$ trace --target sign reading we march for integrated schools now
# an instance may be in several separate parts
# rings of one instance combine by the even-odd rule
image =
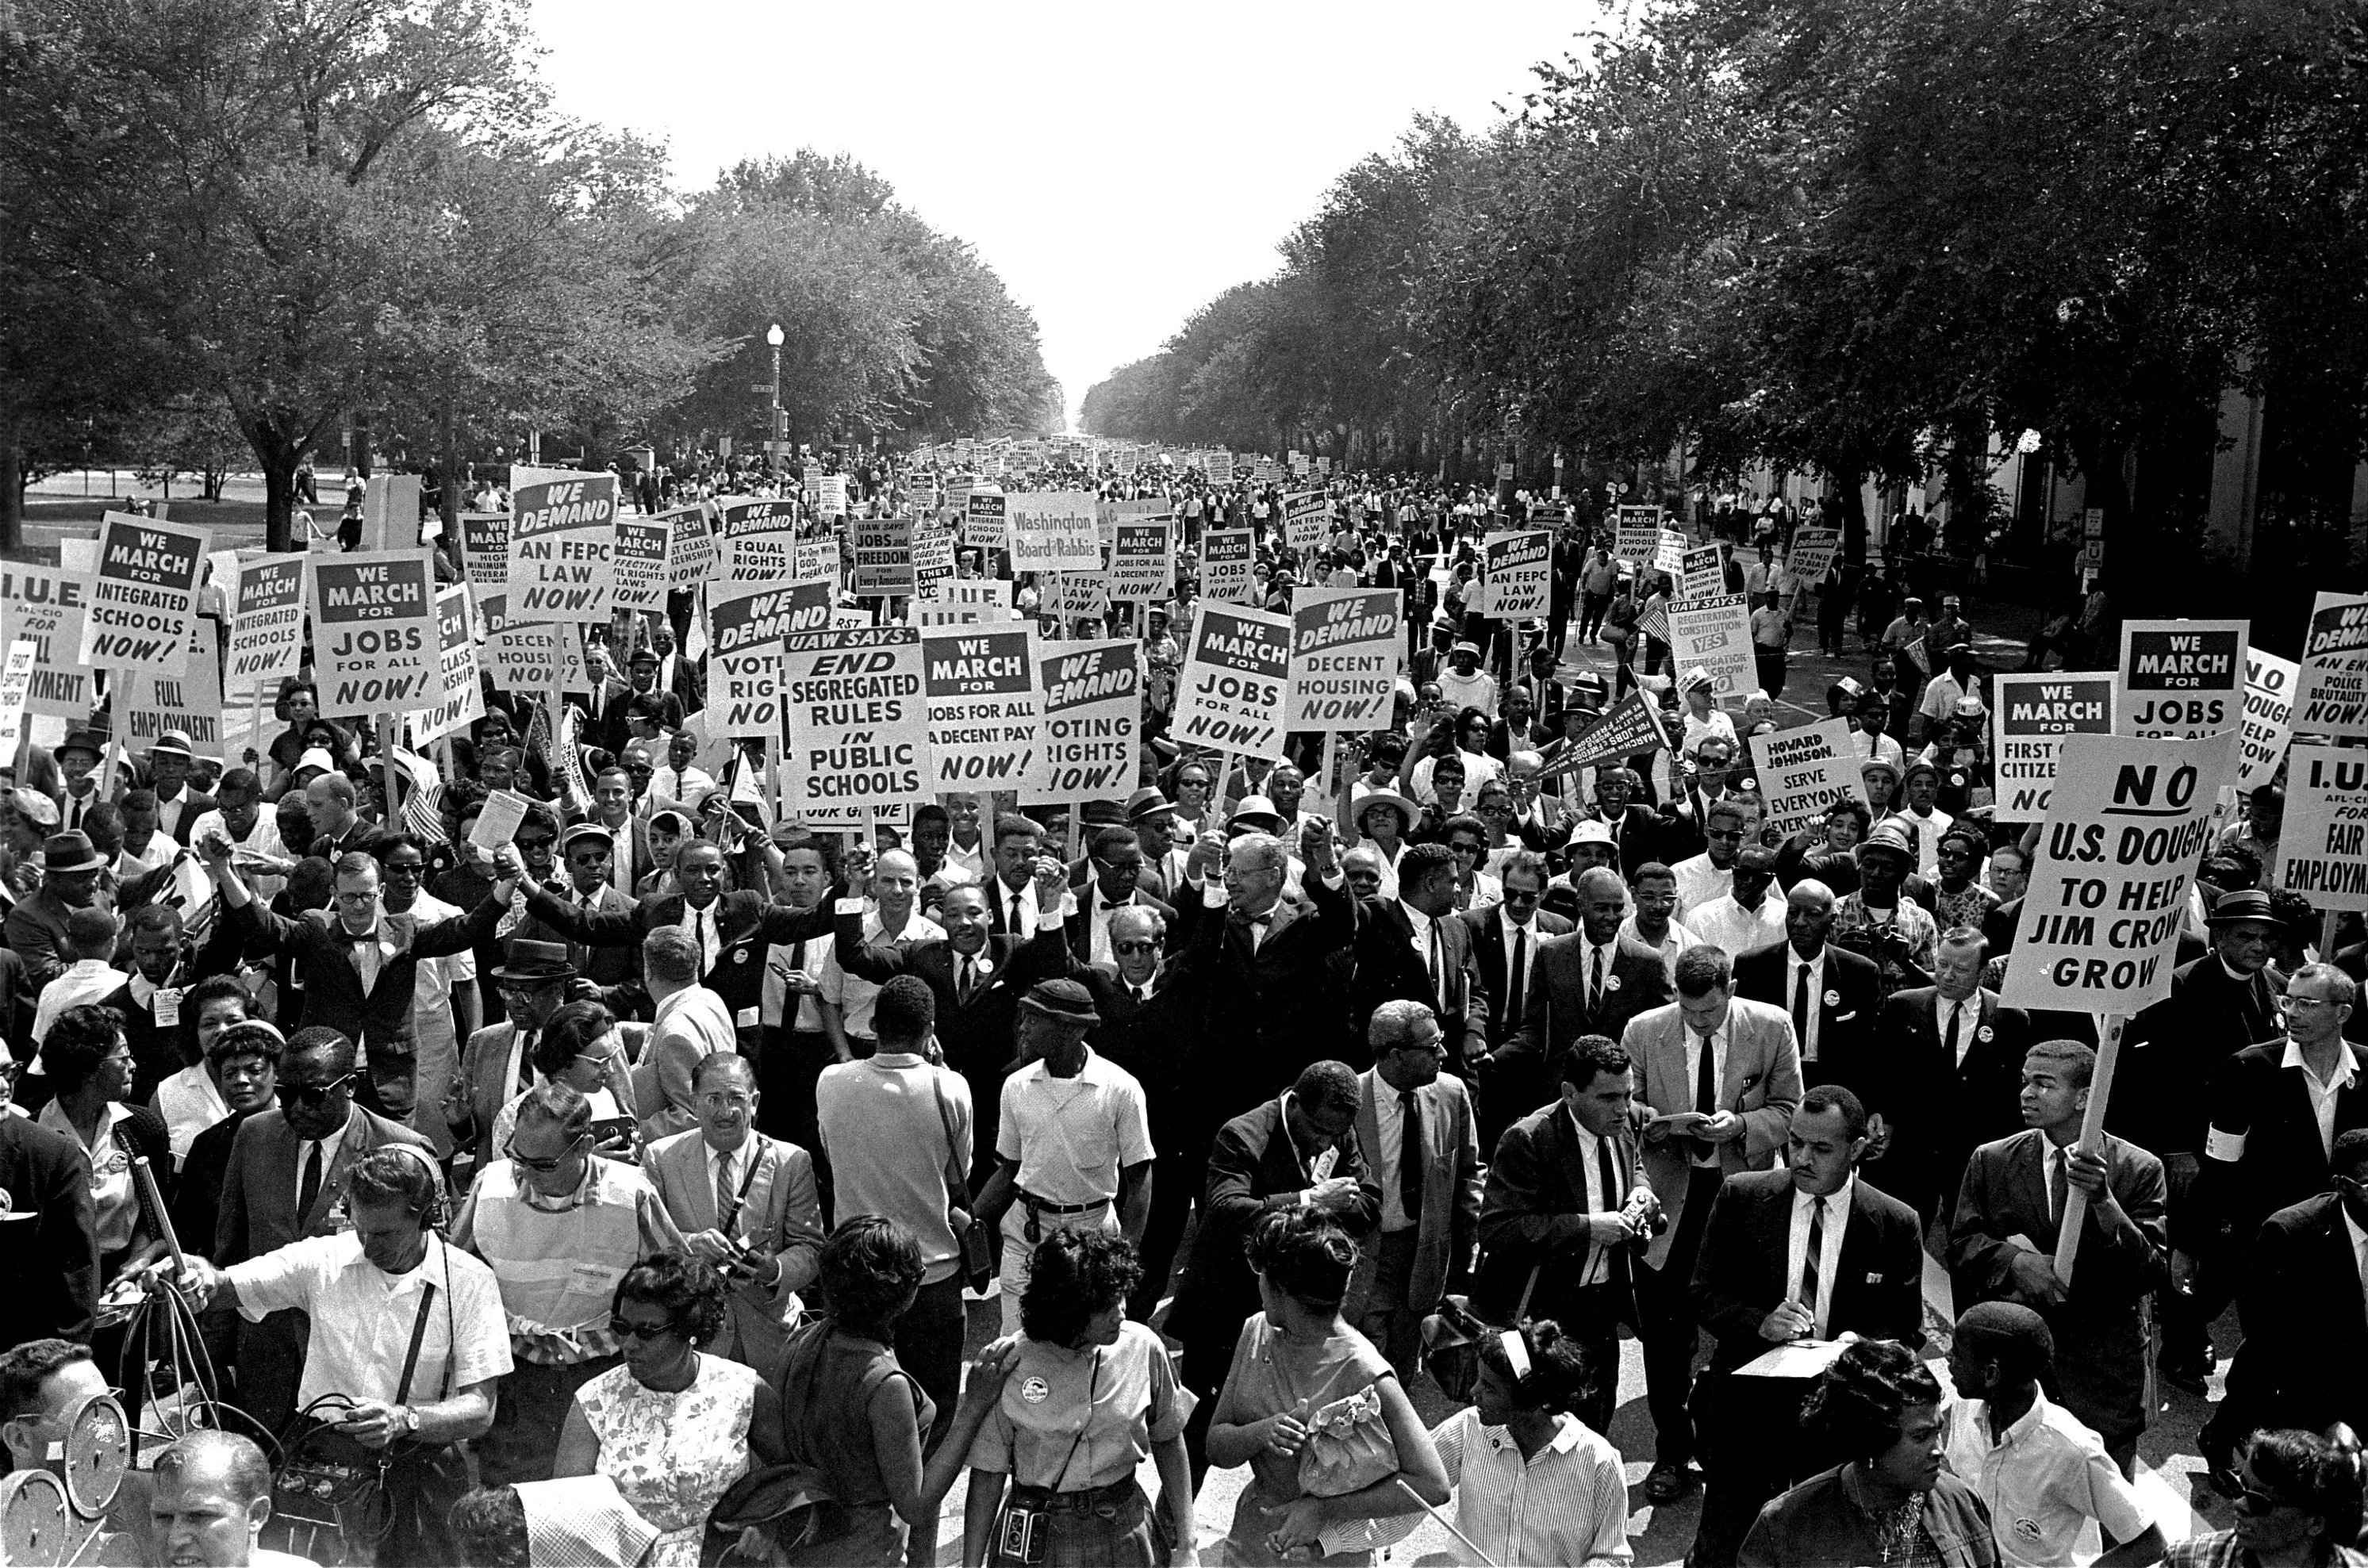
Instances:
[[[1037,634],[1034,621],[1020,620],[931,629],[921,633],[928,726],[935,757],[934,791],[1046,788],[1046,770],[1039,730],[1042,696],[1037,679]]]
[[[85,605],[75,663],[97,669],[144,668],[175,675],[184,667],[193,642],[197,592],[210,540],[209,531],[120,513],[107,513],[97,541],[97,562]]]
[[[326,716],[378,716],[426,706],[440,693],[440,642],[435,603],[435,582],[428,550],[416,550],[309,556],[307,562],[321,710]]]
[[[512,472],[512,516],[506,583],[510,622],[604,623],[608,620],[617,511],[615,474],[516,468]]]
[[[2319,912],[2368,911],[2368,750],[2315,744],[2294,744],[2289,759],[2284,818],[2279,846],[2279,885],[2307,899]]]
[[[1170,735],[1176,740],[1231,753],[1274,755],[1281,744],[1291,698],[1289,672],[1292,623],[1289,618],[1254,609],[1203,602],[1196,608],[1178,689]]]
[[[2136,737],[2196,736],[2234,730],[2239,720],[2249,624],[2244,620],[2157,620],[2124,622],[2114,722],[2119,733]]]
[[[2065,736],[2076,733],[2111,733],[2114,680],[2106,675],[2001,673],[1993,676],[1995,821],[2010,824],[2045,821]]]
[[[1039,804],[1085,799],[1121,799],[1133,787],[1138,767],[1142,648],[1132,639],[1040,642],[1037,651],[1042,699],[1042,725],[1044,784],[1041,790],[1021,790],[1022,804]]]
[[[241,562],[237,570],[225,679],[232,693],[245,693],[260,681],[276,680],[296,673],[301,664],[304,632],[305,555],[261,556]]]

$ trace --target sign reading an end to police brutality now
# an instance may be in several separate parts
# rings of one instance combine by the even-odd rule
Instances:
[[[782,670],[781,651],[788,637],[829,630],[834,585],[823,579],[765,583],[727,582],[708,586],[711,641],[705,707],[717,732],[728,737],[774,737],[783,733],[780,701]]]
[[[990,789],[1042,790],[1046,778],[1040,733],[1042,695],[1037,679],[1037,634],[1032,620],[931,629],[921,633],[930,736],[935,756],[935,778],[928,788],[938,791]]]
[[[2002,993],[2006,1005],[2028,1008],[2130,1015],[2168,994],[2177,944],[2201,850],[2210,836],[2219,790],[2235,774],[2236,733],[2232,730],[2193,738],[2073,733],[2063,740],[2057,773]]]
[[[791,633],[780,652],[789,783],[787,809],[805,815],[901,804],[931,798],[933,735],[923,687],[921,634],[909,627],[881,626]]]
[[[1519,619],[1543,617],[1549,612],[1552,533],[1541,529],[1489,533],[1484,539],[1483,614],[1495,619]]]
[[[2248,620],[2142,620],[2124,622],[2114,721],[2121,733],[2136,737],[2196,736],[2235,730],[2239,722],[2248,644]]]
[[[512,623],[606,623],[610,617],[610,580],[617,516],[616,475],[514,468],[507,590]]]
[[[1398,589],[1295,589],[1292,594],[1290,731],[1370,731],[1388,727],[1403,642]]]
[[[440,694],[440,641],[435,604],[435,583],[428,549],[308,556],[321,711],[328,716],[392,714],[427,705]]]
[[[1994,675],[1993,746],[1996,821],[2011,824],[2046,821],[2064,736],[2074,733],[2112,733],[2113,678],[2107,675],[2035,674],[2012,673]]]
[[[2305,898],[2320,912],[2368,911],[2368,750],[2309,743],[2294,744],[2289,757],[2284,823],[2279,845],[2279,886]]]
[[[1023,805],[1082,800],[1123,800],[1135,786],[1141,701],[1141,649],[1132,639],[1042,642],[1037,648],[1042,697],[1043,789],[1021,791]]]
[[[2368,738],[2368,596],[2319,592],[2308,622],[2293,716],[2294,733],[2352,739]]]
[[[193,642],[197,592],[211,532],[126,514],[106,513],[99,536],[97,563],[85,611],[76,664],[94,668],[120,669],[144,668],[176,675],[185,667]]]
[[[1291,702],[1290,659],[1292,621],[1278,614],[1202,601],[1196,608],[1171,725],[1171,737],[1180,743],[1207,746],[1228,753],[1267,756],[1280,755]]]

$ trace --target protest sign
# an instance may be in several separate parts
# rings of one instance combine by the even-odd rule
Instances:
[[[820,814],[919,802],[932,796],[932,739],[923,694],[921,634],[907,627],[886,626],[795,632],[779,650],[788,767],[784,808],[816,821]]]
[[[910,517],[860,517],[851,519],[848,526],[853,555],[852,589],[859,596],[906,596],[914,590],[913,521]]]
[[[913,599],[908,606],[908,622],[917,628],[1006,621],[1012,619],[1012,583],[1008,579],[951,578],[935,583],[929,592]]]
[[[835,534],[822,533],[795,540],[794,546],[795,577],[802,580],[821,579],[830,582],[835,589],[842,575],[842,555],[840,539]]]
[[[1016,573],[1100,568],[1101,558],[1095,497],[1086,493],[1042,492],[1013,494],[1004,498],[1007,502],[1012,564]]]
[[[2292,724],[2294,733],[2351,739],[2368,738],[2368,596],[2321,592],[2316,596],[2305,639]]]
[[[1551,533],[1541,530],[1488,532],[1485,537],[1481,614],[1496,619],[1519,619],[1546,616],[1551,588]]]
[[[996,486],[977,486],[970,492],[962,517],[962,544],[990,551],[1007,550],[1009,535],[1008,498]]]
[[[111,511],[104,516],[97,545],[97,561],[83,615],[76,664],[97,669],[145,668],[176,674],[186,663],[193,641],[197,590],[210,538],[209,531]]]
[[[1255,532],[1251,529],[1212,529],[1204,534],[1201,560],[1201,586],[1205,598],[1224,603],[1254,604],[1258,601],[1255,576]]]
[[[1706,597],[1724,592],[1725,575],[1719,548],[1714,544],[1685,549],[1680,558],[1677,597],[1690,599]]]
[[[1992,712],[1996,822],[2020,824],[2045,821],[2056,777],[2063,737],[2071,733],[2112,733],[2113,679],[2105,674],[1999,674],[1992,676],[1994,704]]]
[[[90,578],[87,573],[0,561],[0,642],[33,641],[40,649],[27,706],[29,713],[83,721],[97,702],[91,670],[77,658]]]
[[[2078,733],[2064,737],[2054,787],[2001,998],[2010,1006],[2129,1015],[2167,995],[2194,870],[2210,833],[2219,789],[2234,774],[2235,733],[2226,729],[2206,736],[2150,738]]]
[[[1217,604],[1203,599],[1196,608],[1181,674],[1170,733],[1174,740],[1231,753],[1269,756],[1280,753],[1291,704],[1290,661],[1292,624],[1289,617]]]
[[[1661,510],[1656,506],[1622,506],[1617,509],[1613,552],[1616,559],[1645,565],[1654,562],[1661,540]]]
[[[436,596],[439,644],[438,676],[433,703],[407,714],[414,743],[419,746],[446,734],[461,732],[484,713],[476,645],[472,634],[469,593],[464,585],[439,589]]]
[[[1294,551],[1304,552],[1322,549],[1329,529],[1332,503],[1321,491],[1285,494],[1283,501],[1287,546]]]
[[[1121,515],[1115,527],[1108,584],[1109,596],[1113,601],[1141,603],[1164,601],[1174,590],[1173,520],[1164,516],[1152,519],[1131,520]]]
[[[1058,619],[1064,624],[1082,619],[1099,619],[1108,616],[1110,605],[1103,575],[1100,572],[1066,572],[1057,574],[1057,592],[1055,601]]]
[[[1678,530],[1663,528],[1651,562],[1652,569],[1669,574],[1674,579],[1682,572],[1684,556],[1688,547],[1685,536]]]
[[[1043,642],[1037,650],[1042,695],[1042,730],[1044,758],[1042,789],[1020,792],[1023,805],[1091,799],[1122,800],[1136,785],[1140,713],[1141,649],[1132,639]]]
[[[609,616],[609,583],[615,543],[617,485],[615,474],[512,468],[512,514],[506,588],[512,619],[518,622],[606,623]]]
[[[2284,755],[2293,731],[2292,718],[2299,665],[2257,649],[2248,649],[2244,700],[2240,725],[2238,789],[2248,791],[2271,782]]]
[[[658,518],[667,524],[669,532],[666,560],[666,582],[671,589],[693,588],[720,574],[722,553],[709,521],[704,504],[658,513]]]
[[[28,638],[8,643],[4,662],[0,662],[0,757],[15,759],[25,730],[26,707],[40,651],[39,643]]]
[[[2248,623],[2244,620],[2135,620],[2124,622],[2115,703],[2115,723],[2120,733],[2143,738],[2203,735],[2235,730],[2239,721]]]
[[[726,501],[720,506],[717,543],[722,558],[723,577],[729,581],[780,583],[798,574],[794,555],[796,540],[796,503],[783,499]]]
[[[484,802],[478,821],[469,835],[469,843],[490,853],[510,844],[532,804],[527,796],[507,790],[495,790],[489,792]]]
[[[1754,735],[1748,738],[1767,820],[1785,838],[1824,821],[1829,808],[1844,800],[1868,803],[1849,720],[1839,718]]]
[[[912,569],[916,594],[927,595],[936,584],[952,577],[956,570],[954,536],[951,528],[942,521],[927,520],[916,524],[912,545]]]
[[[1840,546],[1840,531],[1836,528],[1796,528],[1785,559],[1788,566],[1804,585],[1814,586],[1829,574]]]
[[[301,664],[304,632],[305,554],[264,555],[240,563],[235,582],[225,679],[231,692],[248,693],[258,681],[276,681],[297,673]]]
[[[928,787],[936,791],[988,789],[1043,789],[1047,778],[1039,732],[1042,696],[1037,681],[1037,636],[1034,622],[1019,621],[935,629],[921,633],[928,726],[935,756],[934,780]]]
[[[507,549],[510,527],[509,513],[462,513],[459,521],[464,576],[472,586],[506,592],[507,581]]]
[[[1673,668],[1680,675],[1699,665],[1710,674],[1716,698],[1739,699],[1756,687],[1758,681],[1745,597],[1740,595],[1720,595],[1707,597],[1674,600],[1666,607]]]
[[[485,667],[498,690],[540,698],[559,689],[563,680],[561,627],[547,622],[526,625],[507,625],[490,631],[484,647]]]
[[[720,719],[717,733],[728,737],[773,737],[780,734],[781,649],[789,636],[829,630],[832,585],[821,580],[791,580],[769,583],[728,582],[709,586],[711,638],[706,707]]]
[[[612,610],[645,611],[664,608],[669,584],[668,554],[673,527],[661,517],[619,517],[616,521],[612,569],[609,578]]]
[[[2306,742],[2294,745],[2286,782],[2285,813],[2279,841],[2278,885],[2308,900],[2320,914],[2368,910],[2368,751]]]
[[[1292,641],[1289,671],[1292,699],[1286,725],[1290,731],[1372,731],[1388,726],[1402,648],[1400,590],[1298,588],[1292,592]]]
[[[1227,485],[1234,482],[1234,463],[1230,453],[1224,451],[1212,451],[1207,455],[1205,471],[1212,484]]]
[[[325,716],[377,717],[424,706],[438,694],[439,640],[430,551],[421,549],[306,557],[321,711]]]
[[[825,517],[844,517],[849,513],[849,489],[848,477],[843,474],[827,474],[819,477],[815,483],[816,511]]]
[[[1539,778],[1551,778],[1574,774],[1588,767],[1666,749],[1673,743],[1656,702],[1640,689],[1630,691],[1574,735],[1554,744]]]
[[[213,622],[200,621],[197,647],[181,674],[162,674],[150,668],[134,670],[126,675],[121,688],[122,713],[121,738],[133,754],[143,754],[165,731],[178,731],[188,734],[199,756],[223,756],[225,710],[217,651],[218,633]]]

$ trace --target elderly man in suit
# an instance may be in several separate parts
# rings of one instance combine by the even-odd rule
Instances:
[[[1645,1172],[1668,1219],[1668,1228],[1654,1238],[1635,1278],[1639,1336],[1644,1342],[1648,1398],[1656,1430],[1656,1461],[1646,1482],[1646,1494],[1657,1503],[1673,1500],[1693,1483],[1691,1465],[1699,1453],[1696,1422],[1688,1409],[1699,1317],[1691,1283],[1713,1201],[1725,1180],[1771,1167],[1802,1093],[1796,1047],[1788,1016],[1776,1007],[1735,997],[1729,955],[1707,946],[1690,949],[1677,960],[1675,1002],[1630,1020],[1621,1043],[1635,1064],[1637,1097],[1644,1110]]]
[[[1360,899],[1354,905],[1357,927],[1352,945],[1349,1015],[1356,1058],[1366,1054],[1366,1032],[1375,1010],[1387,1000],[1418,1000],[1434,1008],[1459,1071],[1469,1071],[1487,1054],[1488,997],[1475,960],[1472,929],[1455,912],[1457,867],[1454,854],[1441,844],[1409,846],[1399,858],[1397,897]]]
[[[1956,1303],[2005,1301],[2031,1307],[2046,1319],[2057,1349],[2046,1379],[2048,1392],[2097,1434],[2126,1473],[2146,1423],[2144,1298],[2167,1279],[2164,1173],[2157,1157],[2109,1133],[2100,1154],[2087,1153],[2078,1145],[2095,1068],[2095,1051],[2081,1042],[2051,1039],[2030,1047],[2021,1065],[2022,1132],[1978,1146],[1966,1165],[1949,1228],[1946,1256]],[[2073,1280],[2066,1286],[2052,1266],[2066,1201],[2075,1187],[2089,1196]]]
[[[1593,1383],[1577,1415],[1596,1432],[1608,1431],[1616,1401],[1619,1325],[1636,1323],[1634,1283],[1638,1243],[1647,1239],[1657,1205],[1642,1174],[1633,1107],[1634,1064],[1618,1042],[1600,1035],[1583,1036],[1555,1060],[1560,1094],[1554,1103],[1523,1117],[1506,1131],[1488,1166],[1479,1223],[1486,1258],[1474,1303],[1494,1322],[1551,1317],[1587,1350]]]
[[[1875,1025],[1882,1001],[1880,969],[1872,960],[1829,943],[1837,900],[1828,886],[1812,878],[1795,882],[1786,896],[1783,941],[1736,955],[1733,965],[1737,996],[1787,1009],[1793,1025],[1804,1085],[1840,1081],[1867,1099],[1866,1079],[1876,1068]],[[1873,1134],[1878,1153],[1885,1138],[1879,1124]]]
[[[1420,1322],[1470,1267],[1481,1204],[1481,1161],[1468,1090],[1459,1079],[1440,1074],[1447,1038],[1431,1008],[1420,1001],[1395,999],[1380,1004],[1368,1025],[1374,1066],[1360,1075],[1361,1090],[1356,1131],[1383,1201],[1376,1233],[1361,1253],[1342,1311],[1407,1379],[1414,1373],[1420,1346]]]
[[[470,1176],[500,1156],[489,1144],[499,1110],[533,1084],[533,1046],[542,1028],[567,998],[567,983],[578,975],[564,944],[515,936],[510,940],[505,961],[489,975],[505,1009],[505,1019],[473,1032],[464,1047],[461,1070],[441,1108],[454,1142],[455,1187],[465,1186]]]
[[[1689,1562],[1700,1568],[1730,1568],[1759,1508],[1806,1471],[1802,1448],[1781,1437],[1796,1428],[1809,1379],[1736,1376],[1738,1369],[1788,1340],[1839,1338],[1845,1333],[1919,1347],[1923,1341],[1921,1226],[1913,1210],[1859,1178],[1857,1168],[1869,1143],[1867,1112],[1849,1088],[1830,1084],[1804,1093],[1790,1122],[1785,1145],[1787,1169],[1734,1175],[1716,1193],[1691,1283],[1697,1312],[1717,1341],[1702,1389],[1715,1414],[1702,1425],[1713,1436],[1709,1487]]]
[[[1890,1062],[1869,1072],[1863,1103],[1881,1117],[1896,1155],[1885,1155],[1884,1175],[1898,1185],[1897,1197],[1941,1221],[1959,1189],[1965,1163],[1975,1147],[2021,1129],[2021,1060],[2031,1039],[2027,1016],[1979,984],[1987,944],[1977,929],[1961,926],[1944,933],[1935,952],[1935,985],[1894,993],[1879,1016],[1878,1037]]]
[[[1174,908],[1140,885],[1146,859],[1135,831],[1122,826],[1106,826],[1094,831],[1089,855],[1070,869],[1070,909],[1064,920],[1065,938],[1072,955],[1078,963],[1105,964],[1111,962],[1110,923],[1116,911],[1133,906],[1156,910],[1165,926],[1174,923]]]
[[[1356,1071],[1336,1060],[1310,1063],[1284,1093],[1224,1123],[1212,1146],[1200,1219],[1166,1328],[1184,1347],[1178,1377],[1200,1401],[1185,1430],[1197,1487],[1207,1468],[1206,1434],[1242,1324],[1259,1308],[1258,1286],[1243,1249],[1248,1230],[1269,1210],[1306,1207],[1327,1213],[1353,1234],[1365,1236],[1378,1221],[1383,1199],[1354,1128],[1363,1098]]]
[[[722,1273],[729,1290],[725,1325],[706,1350],[752,1367],[769,1380],[777,1369],[803,1290],[817,1278],[824,1230],[812,1155],[808,1151],[758,1133],[754,1120],[760,1097],[752,1064],[736,1053],[720,1052],[702,1058],[694,1072],[699,1125],[652,1143],[644,1153],[645,1168],[689,1251]]]
[[[730,1012],[718,994],[697,983],[698,950],[689,937],[678,930],[659,928],[644,937],[643,961],[645,982],[655,1004],[655,1017],[635,1070],[634,1101],[643,1140],[655,1142],[705,1122],[696,1085],[698,1067],[717,1053],[737,1054],[736,1033]]]
[[[1577,1040],[1591,1034],[1621,1040],[1632,1020],[1668,1003],[1671,995],[1669,971],[1657,953],[1619,932],[1628,895],[1619,877],[1607,868],[1591,867],[1575,881],[1579,910],[1579,930],[1540,944],[1530,973],[1519,1027],[1494,1054],[1484,1074],[1484,1140],[1554,1097],[1552,1060]]]
[[[275,1087],[279,1108],[257,1112],[240,1126],[233,1142],[212,1240],[211,1260],[222,1267],[265,1255],[302,1238],[331,1234],[348,1227],[344,1195],[356,1161],[387,1143],[408,1143],[433,1153],[420,1134],[353,1103],[359,1053],[354,1040],[335,1029],[313,1025],[298,1031],[281,1058]],[[238,1324],[238,1405],[275,1433],[293,1415],[309,1330],[302,1313],[288,1310]]]

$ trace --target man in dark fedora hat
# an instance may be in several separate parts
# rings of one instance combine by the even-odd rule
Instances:
[[[533,1083],[533,1044],[553,1013],[567,1000],[567,984],[579,975],[564,943],[514,937],[508,943],[505,960],[489,976],[505,1008],[505,1018],[473,1032],[465,1044],[460,1072],[445,1096],[442,1111],[454,1141],[456,1181],[461,1177],[461,1155],[468,1155],[471,1168],[479,1168],[493,1153],[487,1143],[500,1108]]]
[[[1183,868],[1189,846],[1176,844],[1177,808],[1156,785],[1147,785],[1133,790],[1125,802],[1125,824],[1135,832],[1145,862],[1136,885],[1164,902],[1173,904],[1177,890],[1182,886]]]
[[[85,812],[103,800],[97,775],[103,753],[103,742],[96,733],[85,728],[70,731],[54,754],[62,781],[60,802],[63,827],[81,830]]]
[[[22,962],[24,984],[35,994],[67,968],[66,922],[73,910],[93,907],[125,911],[147,900],[172,874],[168,866],[109,892],[104,883],[107,862],[85,832],[71,829],[51,835],[42,842],[42,886],[10,908],[4,926],[7,946]]]

